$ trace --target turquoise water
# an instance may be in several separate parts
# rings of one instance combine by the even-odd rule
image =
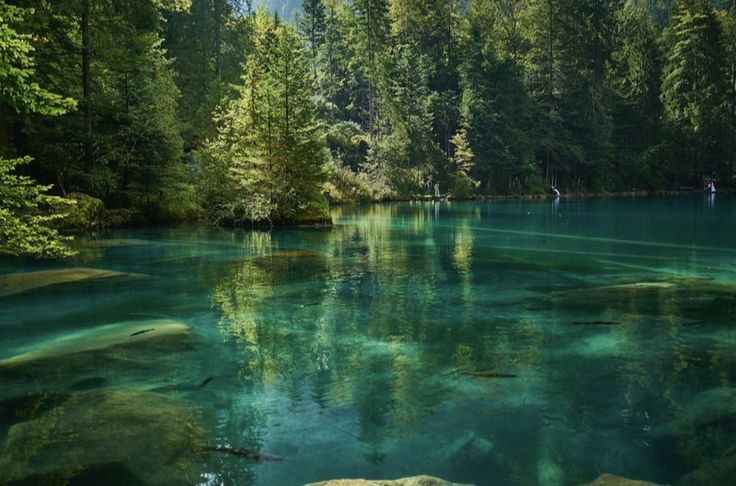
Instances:
[[[684,479],[715,485],[733,468],[736,427],[736,200],[719,195],[714,199],[684,198],[396,204],[334,209],[334,228],[233,231],[203,227],[151,228],[105,232],[96,240],[79,242],[80,254],[68,263],[0,260],[0,480],[85,481],[118,478],[120,483],[289,485],[345,477],[384,479],[426,474],[471,484],[580,484],[606,473],[665,483]],[[283,461],[256,461],[205,447],[236,447],[283,457]]]

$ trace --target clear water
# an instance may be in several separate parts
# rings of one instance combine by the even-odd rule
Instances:
[[[104,233],[96,243],[81,243],[79,256],[67,263],[0,261],[0,274],[80,267],[110,270],[132,275],[55,284],[0,297],[0,360],[34,350],[45,357],[0,373],[0,443],[0,481],[25,477],[81,480],[117,477],[123,482],[290,485],[344,477],[383,479],[428,474],[458,482],[480,484],[579,484],[606,473],[666,483],[730,456],[736,428],[736,330],[736,200],[719,195],[716,199],[688,198],[396,204],[334,209],[334,228],[234,231],[200,227],[150,228]],[[103,324],[171,319],[193,328],[184,340],[164,337],[94,349],[95,335]],[[204,446],[237,447],[282,456],[283,462],[261,462],[221,452],[192,449],[189,439]],[[109,418],[99,397],[111,389],[131,408]],[[58,344],[66,336],[88,344],[75,353]]]

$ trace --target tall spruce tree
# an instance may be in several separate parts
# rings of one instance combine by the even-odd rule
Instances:
[[[302,5],[302,15],[300,21],[300,28],[307,40],[309,45],[313,72],[313,76],[316,80],[317,74],[318,50],[323,43],[325,30],[325,7],[322,0],[303,0]]]
[[[208,153],[212,160],[211,170],[223,175],[228,190],[223,192],[221,187],[216,201],[217,215],[222,221],[230,224],[289,222],[299,221],[303,219],[328,219],[320,202],[320,191],[323,180],[324,151],[314,113],[315,109],[310,97],[311,87],[309,62],[300,37],[291,25],[279,21],[260,9],[254,20],[254,50],[244,65],[243,85],[238,88],[239,97],[228,104],[219,120],[219,135],[209,144]]]
[[[665,61],[662,78],[662,90],[661,97],[667,119],[676,128],[680,138],[680,177],[686,177],[689,172],[691,183],[699,183],[703,177],[721,169],[722,146],[719,142],[722,136],[723,106],[726,90],[726,78],[722,55],[723,40],[721,29],[713,9],[706,0],[677,0],[673,8],[670,25],[664,30],[663,41],[669,54]],[[695,160],[692,165],[688,160]]]

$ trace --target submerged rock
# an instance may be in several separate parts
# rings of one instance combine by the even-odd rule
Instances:
[[[120,239],[92,239],[79,242],[80,246],[87,248],[110,248],[123,247],[146,246],[154,244],[154,242],[141,239],[129,239],[124,238]]]
[[[682,412],[674,422],[674,431],[681,435],[697,434],[710,427],[719,427],[723,425],[736,424],[736,388],[724,387],[717,387],[705,391],[698,394],[684,406]]]
[[[547,306],[566,308],[579,314],[607,309],[649,315],[661,315],[663,306],[666,301],[671,315],[704,323],[729,322],[733,321],[734,299],[734,283],[701,277],[674,276],[657,280],[633,282],[610,285],[559,290],[551,294],[546,300]]]
[[[179,400],[153,393],[121,390],[94,390],[73,395],[69,400],[36,419],[13,425],[8,432],[6,441],[0,452],[0,483],[48,476],[55,478],[60,482],[91,473],[107,464],[114,464],[134,477],[144,478],[152,484],[184,484],[193,459],[200,453],[205,440],[204,429],[200,426],[200,411]]]
[[[307,486],[464,486],[458,483],[451,483],[442,479],[430,476],[422,475],[423,476],[408,477],[395,480],[376,480],[354,479],[349,479],[333,480],[308,484]]]
[[[71,333],[35,346],[33,350],[0,361],[0,373],[17,371],[27,374],[38,368],[48,370],[52,366],[61,367],[79,362],[84,363],[85,359],[90,353],[109,354],[133,346],[138,346],[164,342],[178,343],[177,338],[189,336],[191,328],[183,322],[162,319],[160,320],[134,321],[104,325]]]
[[[736,448],[731,448],[724,456],[719,459],[708,461],[700,465],[697,470],[685,476],[678,482],[678,486],[720,485],[733,484],[736,477]]]
[[[307,249],[296,249],[294,250],[289,250],[279,251],[262,255],[253,256],[249,260],[255,263],[261,264],[259,263],[267,264],[273,261],[295,259],[315,259],[323,257],[319,252]]]
[[[671,430],[679,440],[679,450],[688,464],[694,465],[703,464],[727,453],[736,441],[736,388],[724,387],[717,387],[705,391],[698,394],[685,404],[672,423]]]
[[[592,482],[585,486],[657,486],[657,484],[646,481],[632,480],[606,473],[601,475]]]
[[[469,460],[475,462],[484,460],[493,448],[493,443],[481,437],[479,437],[473,432],[468,430],[452,442],[443,448],[436,454],[436,458],[442,463],[456,463]]]
[[[0,297],[15,295],[41,288],[54,285],[96,279],[101,279],[126,276],[130,274],[113,271],[89,268],[63,268],[65,269],[18,273],[0,275]]]

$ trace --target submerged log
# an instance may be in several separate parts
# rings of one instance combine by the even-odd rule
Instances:
[[[282,457],[241,448],[236,448],[220,446],[215,447],[205,447],[204,450],[206,451],[221,452],[230,454],[245,458],[263,462],[282,461]]]
[[[519,376],[515,374],[500,373],[489,371],[464,371],[460,374],[467,376],[483,378],[516,378]]]

